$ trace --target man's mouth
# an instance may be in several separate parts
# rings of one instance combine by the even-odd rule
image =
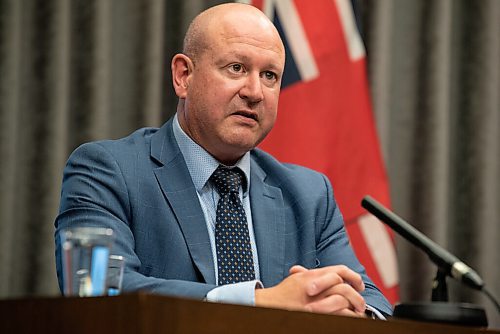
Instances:
[[[234,115],[243,116],[243,117],[251,119],[257,122],[258,121],[258,117],[257,113],[246,111],[238,111],[232,114]]]

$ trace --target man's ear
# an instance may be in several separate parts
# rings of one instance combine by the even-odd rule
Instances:
[[[176,95],[180,98],[186,98],[187,94],[188,85],[189,79],[192,73],[193,65],[191,59],[187,56],[183,54],[176,54],[173,58],[171,64],[172,80],[174,88]]]

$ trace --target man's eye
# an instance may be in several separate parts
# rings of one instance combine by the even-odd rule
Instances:
[[[241,72],[242,70],[242,65],[240,64],[232,64],[231,66],[231,70],[233,70],[235,72]]]
[[[275,80],[277,77],[278,76],[274,73],[270,71],[266,71],[265,70],[264,75],[267,80]]]

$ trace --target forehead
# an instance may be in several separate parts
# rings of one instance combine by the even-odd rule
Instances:
[[[239,47],[244,48],[245,46],[252,47],[259,49],[263,51],[269,51],[280,55],[284,52],[281,46],[281,43],[279,43],[275,40],[267,38],[265,36],[253,34],[226,34],[222,33],[218,39],[220,46],[226,46]]]
[[[273,59],[278,63],[284,63],[284,57],[285,53],[283,44],[277,32],[270,22],[263,19],[257,18],[247,20],[244,18],[236,24],[231,20],[225,20],[210,30],[208,35],[210,48],[217,55],[229,53],[245,58],[251,55],[261,55],[264,57]]]

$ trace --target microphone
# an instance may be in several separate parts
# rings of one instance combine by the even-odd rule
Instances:
[[[385,207],[370,196],[365,196],[361,203],[362,207],[375,216],[411,243],[425,252],[428,256],[438,267],[445,274],[452,277],[470,287],[479,290],[483,290],[484,282],[480,276],[475,271],[446,250],[431,240],[400,217]]]

